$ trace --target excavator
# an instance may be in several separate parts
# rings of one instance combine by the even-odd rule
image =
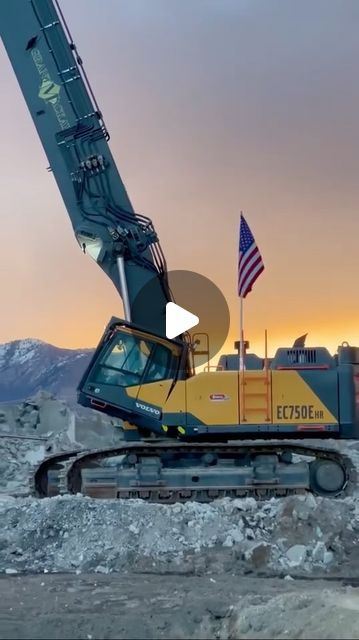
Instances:
[[[134,211],[109,146],[109,133],[84,69],[83,63],[57,0],[1,0],[0,5],[0,28],[2,40],[68,213],[79,248],[91,257],[111,280],[122,299],[125,318],[111,317],[90,363],[77,387],[78,403],[123,421],[123,439],[117,447],[56,453],[45,458],[32,475],[32,490],[39,498],[60,493],[82,493],[99,498],[138,498],[152,502],[210,501],[224,496],[265,498],[305,492],[330,497],[345,496],[357,484],[353,461],[330,442],[343,439],[354,440],[359,438],[359,349],[343,342],[332,356],[325,347],[306,348],[302,340],[292,346],[279,348],[271,360],[245,352],[245,367],[239,367],[237,354],[222,355],[216,367],[197,372],[194,365],[195,341],[187,332],[172,339],[166,338],[165,317],[167,304],[174,301],[164,255],[151,219]],[[50,479],[56,475],[56,488]],[[145,289],[151,295],[140,295]]]

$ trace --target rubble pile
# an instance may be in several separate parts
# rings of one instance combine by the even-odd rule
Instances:
[[[74,440],[75,436],[75,427],[74,414],[65,402],[56,398],[53,394],[45,391],[39,391],[35,396],[17,404],[4,405],[0,413],[1,432],[7,432],[13,435],[35,436],[51,435],[57,433],[66,434],[70,440]]]
[[[45,457],[53,452],[58,451],[82,448],[75,438],[75,415],[64,402],[57,399],[51,394],[47,392],[39,392],[32,398],[21,403],[10,405],[0,411],[0,492],[6,492],[18,494],[29,492],[29,480],[30,474],[35,465]]]
[[[22,494],[26,495],[29,491],[29,480],[32,469],[46,456],[46,443],[42,440],[16,440],[12,438],[0,438],[0,445],[1,454],[0,463],[0,493]]]
[[[207,624],[210,633],[201,637],[232,638],[278,638],[324,638],[328,639],[351,638],[357,638],[357,631],[359,622],[358,599],[358,590],[350,588],[346,590],[333,590],[322,586],[321,590],[311,587],[304,593],[298,592],[294,581],[287,593],[269,594],[251,595],[247,595],[242,598],[239,604],[230,608],[226,616],[218,622],[212,620],[212,628]]]
[[[46,456],[59,451],[76,450],[116,445],[121,437],[120,431],[110,419],[97,412],[84,410],[77,412],[64,401],[45,391],[40,391],[34,396],[18,404],[2,405],[0,412],[0,493],[25,494],[29,492],[29,477],[34,466]]]
[[[196,574],[205,572],[278,573],[282,575],[320,573],[325,575],[342,573],[354,575],[358,570],[359,556],[357,552],[359,541],[359,501],[355,498],[336,500],[319,498],[308,495],[258,502],[251,498],[241,499],[222,499],[206,505],[192,502],[172,505],[159,505],[146,503],[140,500],[95,500],[81,496],[65,496],[41,500],[5,497],[0,500],[0,518],[2,525],[0,536],[0,571],[9,573],[18,572],[116,572],[133,571]]]

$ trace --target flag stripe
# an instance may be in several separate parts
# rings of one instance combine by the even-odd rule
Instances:
[[[249,250],[247,255],[243,256],[241,260],[240,261],[240,281],[244,279],[246,275],[253,265],[254,263],[258,258],[258,252],[256,247],[254,246]]]
[[[258,271],[258,267],[260,268],[262,264],[260,256],[256,254],[251,261],[247,264],[245,269],[244,269],[240,278],[239,285],[241,289],[246,289],[246,285],[247,281],[251,281],[254,276]]]
[[[242,288],[243,288],[243,297],[245,297],[252,289],[254,282],[263,271],[264,270],[264,266],[262,265],[258,265],[258,266],[254,272],[253,271],[253,276],[252,280],[249,281],[249,285],[247,288],[246,283],[245,283]]]
[[[244,218],[243,214],[241,214],[240,225],[239,253],[238,260],[238,295],[244,298],[252,289],[253,284],[264,269],[264,265],[262,257],[251,232]]]
[[[257,249],[256,248],[255,244],[253,244],[248,250],[246,254],[240,253],[239,263],[239,267],[240,269],[244,268],[244,263],[249,261],[253,253],[255,253]]]

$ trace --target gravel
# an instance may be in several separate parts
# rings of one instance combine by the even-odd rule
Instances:
[[[0,572],[91,572],[106,573],[127,571],[193,574],[234,571],[238,573],[257,573],[289,575],[307,575],[358,574],[359,562],[359,500],[355,498],[336,500],[334,510],[332,499],[297,496],[261,502],[251,499],[221,499],[209,504],[189,503],[170,505],[156,505],[137,500],[96,500],[78,495],[41,499],[4,497],[0,498]]]

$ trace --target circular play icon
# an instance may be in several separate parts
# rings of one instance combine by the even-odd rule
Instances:
[[[170,339],[175,338],[188,331],[199,324],[199,318],[182,307],[172,302],[166,303],[166,337]]]
[[[172,300],[164,304],[160,314],[163,320],[155,332],[169,339],[181,338],[185,333],[190,336],[193,349],[195,367],[202,366],[217,355],[227,338],[230,322],[230,315],[226,300],[219,288],[209,279],[198,273],[185,270],[173,270],[168,273],[168,279]],[[142,288],[134,303],[134,310],[141,309],[144,320],[141,324],[146,329],[146,317],[148,313],[148,322],[152,321],[152,316],[156,305],[158,281],[154,278]]]

